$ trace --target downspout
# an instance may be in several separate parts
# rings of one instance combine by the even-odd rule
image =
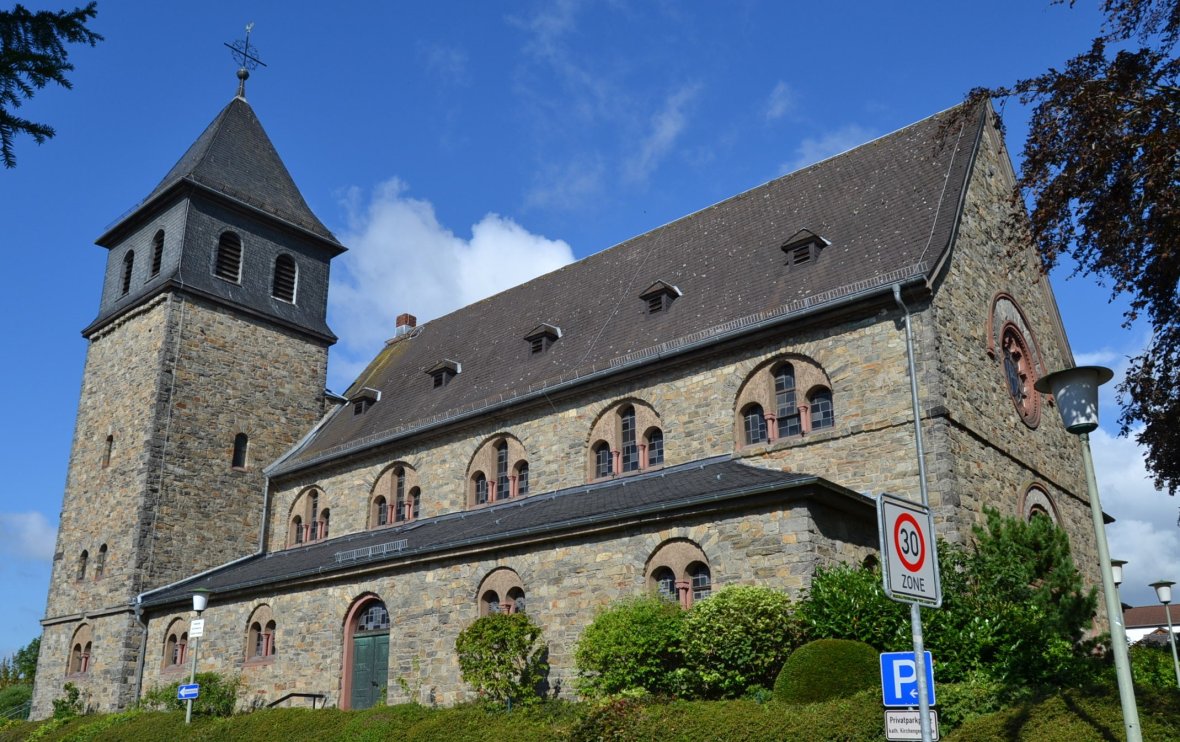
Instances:
[[[910,316],[910,312],[901,297],[900,284],[894,284],[892,288],[894,300],[903,313],[906,338],[908,373],[910,381],[916,452],[919,474],[919,486],[922,506],[929,507],[929,501],[920,409],[919,395]]]

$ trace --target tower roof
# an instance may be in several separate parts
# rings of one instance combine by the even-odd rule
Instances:
[[[250,105],[242,97],[235,97],[215,118],[145,200],[144,204],[149,203],[181,181],[189,181],[246,204],[299,227],[333,243],[339,242],[309,208]]]

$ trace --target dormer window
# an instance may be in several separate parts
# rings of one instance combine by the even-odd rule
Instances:
[[[432,376],[434,388],[444,387],[462,370],[459,362],[448,359],[444,359],[427,370],[427,373]]]
[[[380,390],[364,387],[349,398],[353,406],[353,415],[359,415],[363,414],[375,403],[380,400],[381,394]]]
[[[645,302],[647,314],[652,314],[667,311],[673,301],[683,295],[679,288],[663,281],[657,281],[640,294],[640,299]]]
[[[802,229],[786,241],[781,247],[786,256],[786,263],[788,267],[799,266],[815,262],[823,248],[831,244],[828,240],[806,229]]]
[[[536,355],[546,352],[562,335],[561,328],[543,322],[525,336],[525,340],[529,343],[530,351],[530,355]]]

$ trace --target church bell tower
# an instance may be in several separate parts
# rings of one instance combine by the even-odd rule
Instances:
[[[88,346],[43,630],[33,709],[33,718],[48,716],[66,681],[78,687],[86,704],[98,711],[116,711],[136,701],[137,663],[159,661],[159,648],[145,647],[146,629],[137,621],[136,598],[141,593],[260,550],[267,482],[261,471],[308,431],[324,413],[327,352],[335,337],[325,322],[330,261],[345,249],[310,210],[245,97],[243,67],[238,92],[148,196],[96,240],[109,253],[97,316],[82,332]]]

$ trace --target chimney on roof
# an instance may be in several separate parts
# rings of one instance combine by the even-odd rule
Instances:
[[[402,313],[396,317],[396,323],[395,338],[402,337],[416,327],[416,317],[408,313]]]

